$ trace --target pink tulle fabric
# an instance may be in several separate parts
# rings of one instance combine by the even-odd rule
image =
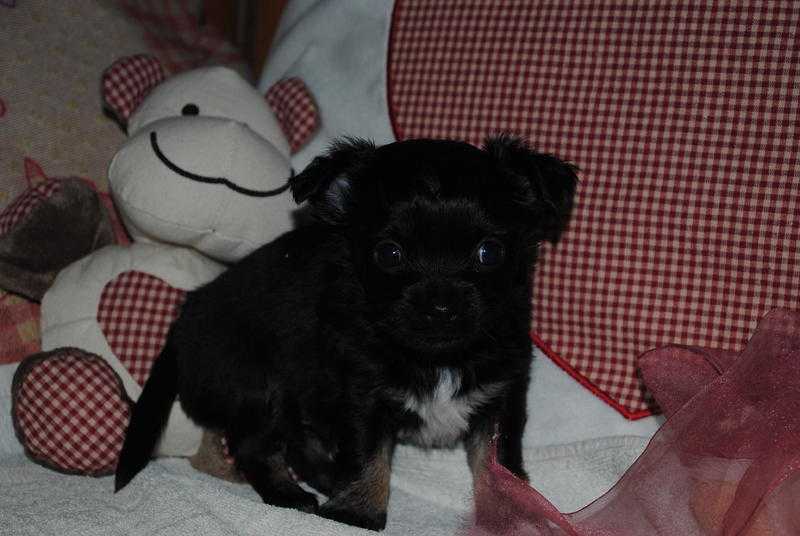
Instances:
[[[610,491],[580,511],[563,514],[535,490],[492,460],[476,487],[475,514],[467,533],[471,536],[496,535],[511,536],[568,535],[572,536],[707,535],[737,536],[800,535],[800,313],[776,309],[763,318],[745,349],[740,353],[671,346],[653,351],[641,357],[640,366],[644,379],[668,417],[641,456]]]

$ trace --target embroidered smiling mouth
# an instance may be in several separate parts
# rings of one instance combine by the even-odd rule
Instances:
[[[268,197],[281,194],[289,188],[289,182],[278,188],[270,190],[255,190],[242,187],[223,177],[208,177],[189,172],[181,168],[168,159],[161,150],[158,145],[156,132],[153,130],[150,134],[151,145],[156,156],[172,171],[184,177],[197,182],[208,184],[217,184],[222,185],[236,192],[247,196],[256,197]]]

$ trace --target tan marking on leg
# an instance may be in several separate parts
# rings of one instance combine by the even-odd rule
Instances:
[[[197,452],[193,456],[189,458],[190,464],[197,470],[225,480],[236,482],[244,482],[244,478],[238,473],[233,465],[226,460],[226,456],[222,444],[222,438],[221,434],[206,429],[203,432],[201,444]]]
[[[385,512],[387,508],[390,488],[391,462],[394,447],[388,442],[381,447],[377,453],[363,469],[361,476],[333,497],[331,501],[340,507],[345,507],[356,510],[365,510],[373,512]]]

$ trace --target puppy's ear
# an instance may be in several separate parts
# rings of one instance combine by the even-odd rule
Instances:
[[[298,204],[308,200],[316,217],[325,222],[332,224],[341,224],[346,221],[346,217],[355,202],[353,184],[353,178],[359,169],[366,165],[375,149],[374,143],[366,140],[354,138],[346,138],[334,142],[325,154],[316,158],[299,174],[291,178],[289,182],[294,199]]]
[[[557,242],[567,224],[573,205],[577,182],[577,167],[554,156],[537,152],[530,148],[526,140],[510,135],[504,134],[486,139],[484,148],[494,159],[511,180],[514,193],[514,201],[523,208],[530,218],[529,222],[540,239]]]

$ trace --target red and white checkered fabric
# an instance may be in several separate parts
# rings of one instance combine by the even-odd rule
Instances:
[[[170,325],[177,315],[179,307],[185,297],[185,291],[174,288],[157,277],[138,271],[126,271],[108,283],[102,292],[97,315],[101,329],[113,352],[130,373],[136,382],[143,386],[149,374],[152,363],[163,347]]]
[[[40,333],[39,326],[40,308],[38,304],[14,295],[0,291],[0,347],[3,351],[0,355],[0,364],[17,362],[40,350]],[[0,238],[11,231],[21,222],[40,204],[62,189],[58,179],[48,179],[41,174],[43,182],[39,182],[25,190],[0,212]],[[26,160],[26,171],[31,166],[41,173],[41,169],[35,162]]]
[[[48,180],[26,190],[21,194],[9,205],[0,214],[0,236],[4,235],[10,231],[27,216],[31,213],[36,206],[45,201],[61,189],[61,183],[57,180]]]
[[[142,54],[119,59],[103,72],[101,85],[103,98],[106,104],[117,116],[121,121],[126,121],[152,89],[165,79],[164,71],[158,59],[153,56]]]
[[[21,361],[32,354],[40,351],[40,308],[39,304],[9,293],[0,293],[0,349],[0,364],[13,363]]]
[[[225,65],[241,71],[244,66],[240,51],[234,46],[212,25],[200,25],[200,15],[203,3],[196,0],[117,0],[116,4],[133,20],[140,26],[150,51],[157,55],[165,69],[172,74],[205,65]]]
[[[283,132],[287,138],[292,154],[300,149],[310,138],[319,126],[319,118],[315,102],[304,82],[296,76],[278,81],[267,90],[265,97],[276,116]]]
[[[453,137],[479,144],[486,135],[506,130],[526,136],[540,149],[573,161],[582,169],[577,206],[568,232],[556,249],[546,248],[535,287],[535,331],[551,356],[568,371],[629,418],[648,415],[650,406],[636,373],[636,358],[644,351],[666,343],[740,350],[761,316],[774,307],[800,309],[800,10],[794,1],[724,3],[589,1],[396,0],[390,37],[389,100],[396,137]]]
[[[73,348],[64,348],[42,354],[37,354],[21,364],[15,378],[13,390],[13,415],[15,427],[26,451],[32,459],[63,472],[99,476],[113,473],[129,418],[131,405],[120,380],[108,364],[101,357]]]

